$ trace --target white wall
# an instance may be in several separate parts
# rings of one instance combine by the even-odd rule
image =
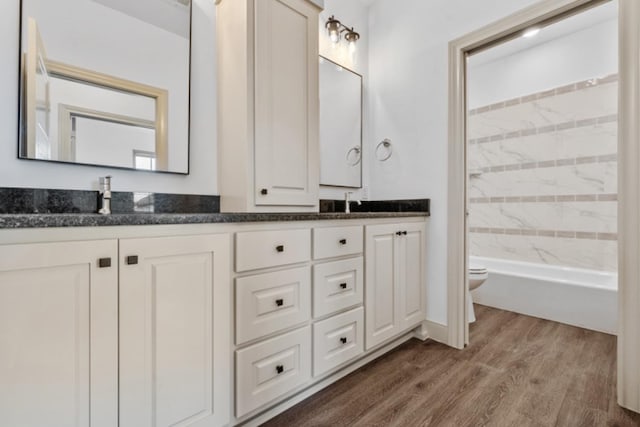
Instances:
[[[117,191],[140,191],[178,193],[217,194],[216,112],[215,21],[215,7],[213,2],[208,0],[197,0],[193,1],[192,59],[190,172],[188,176],[117,170],[106,168],[59,164],[21,160],[17,159],[18,133],[18,120],[19,0],[7,0],[0,3],[0,26],[3,30],[3,36],[0,40],[0,83],[0,177],[0,187],[25,187],[58,188],[90,190],[98,188],[97,176],[113,174],[113,188]]]
[[[362,181],[363,189],[369,186],[369,169],[371,154],[371,143],[367,124],[369,119],[368,100],[370,95],[369,84],[369,45],[370,41],[368,21],[368,7],[357,0],[325,0],[324,4],[325,8],[319,19],[319,50],[321,55],[354,71],[363,76],[363,162]],[[326,21],[331,15],[359,33],[361,37],[357,43],[356,52],[352,55],[348,52],[347,44],[343,41],[335,45],[330,41],[325,28]],[[367,198],[367,191],[349,189],[334,187],[322,186],[320,190],[320,198],[327,199],[344,199],[344,191],[355,191],[354,198]]]
[[[372,162],[370,175],[371,195],[372,199],[399,198],[432,198],[432,216],[429,220],[427,252],[427,316],[430,321],[447,324],[446,274],[447,230],[447,129],[448,42],[532,4],[536,0],[379,0],[370,7],[370,20],[369,85],[371,114],[369,118],[369,145],[388,137],[393,141],[394,154],[386,163]]]
[[[617,73],[618,65],[617,21],[613,19],[596,25],[492,61],[482,63],[483,56],[495,49],[500,50],[501,46],[471,56],[469,61],[468,84],[469,109],[473,109],[501,101],[515,98],[576,82]],[[486,82],[499,82],[499,84],[486,84]]]

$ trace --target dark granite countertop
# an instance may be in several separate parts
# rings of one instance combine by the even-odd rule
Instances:
[[[314,221],[321,220],[367,219],[429,216],[429,212],[354,212],[349,214],[333,212],[329,213],[223,213],[201,214],[165,214],[143,213],[102,215],[90,214],[0,214],[0,229],[33,228],[75,227],[151,225],[190,224],[235,223],[258,222]]]

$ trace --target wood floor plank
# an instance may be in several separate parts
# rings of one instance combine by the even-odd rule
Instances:
[[[598,426],[623,427],[640,426],[640,415],[618,407],[616,401],[616,340],[613,336],[482,306],[476,306],[477,322],[470,327],[470,346],[463,350],[456,350],[432,341],[423,342],[412,340],[365,366],[264,424],[269,427],[286,426],[357,426],[362,427],[447,426],[536,427],[569,426],[581,427]]]

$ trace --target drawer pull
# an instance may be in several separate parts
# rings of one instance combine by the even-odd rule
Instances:
[[[346,337],[342,337],[341,336],[340,341],[342,344],[346,344],[347,343],[347,339]]]
[[[276,299],[275,304],[276,302],[276,306],[280,307],[284,305],[284,300],[282,299]]]
[[[409,233],[407,231],[403,231],[402,233],[403,235],[407,235]]]
[[[262,194],[260,195],[266,195],[268,194],[268,190],[266,189],[261,189],[260,193]]]
[[[347,239],[341,239],[339,242],[340,244],[345,245],[347,244]]]
[[[111,258],[101,258],[98,260],[98,264],[99,268],[106,268],[111,267]]]
[[[282,365],[277,365],[276,368],[276,373],[279,374],[283,373],[284,371],[284,366]]]
[[[138,263],[138,256],[132,255],[134,256],[127,256],[126,259],[126,264],[129,265],[137,265]]]
[[[284,252],[284,247],[283,245],[279,245],[277,246],[276,247],[276,251],[280,253]]]
[[[401,233],[403,232],[399,231],[395,233],[397,236],[401,236],[403,234]]]
[[[347,283],[341,283],[340,286],[341,289],[347,289]]]

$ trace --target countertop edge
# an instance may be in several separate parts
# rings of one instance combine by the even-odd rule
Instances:
[[[204,214],[152,214],[148,213],[103,215],[93,214],[0,214],[0,229],[23,229],[46,228],[82,227],[133,226],[152,225],[208,224],[225,223],[278,222],[309,221],[363,219],[422,217],[429,217],[431,213],[425,212],[354,212],[349,214],[343,213],[226,213]]]

